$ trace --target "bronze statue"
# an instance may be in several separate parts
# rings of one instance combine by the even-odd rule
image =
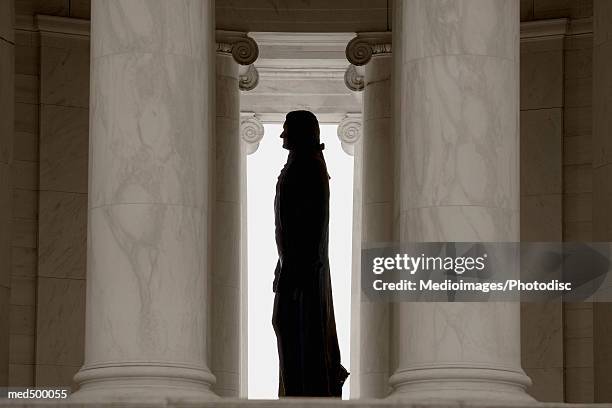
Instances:
[[[278,178],[274,203],[276,241],[279,257],[276,267],[273,288],[275,295],[272,323],[277,337],[279,360],[279,396],[341,397],[342,387],[349,374],[341,364],[334,313],[328,256],[329,192],[329,177],[322,152],[324,145],[320,143],[319,125],[316,116],[308,111],[293,111],[287,114],[282,135],[283,147],[289,150],[288,159]]]

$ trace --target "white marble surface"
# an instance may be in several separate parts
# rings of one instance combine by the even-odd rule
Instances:
[[[391,75],[392,57],[390,52],[374,55],[365,66],[363,98],[363,124],[360,156],[361,164],[362,190],[359,196],[361,201],[361,246],[392,241],[393,171],[393,161],[388,159],[393,156],[393,149],[391,129]],[[390,369],[390,356],[391,316],[389,304],[368,301],[360,298],[359,346],[358,384],[351,382],[351,386],[357,386],[360,398],[382,398],[388,394]],[[373,36],[372,42],[389,45],[389,34],[373,35],[360,33],[359,36]]]
[[[517,101],[513,98],[518,80],[514,61],[500,58],[493,58],[468,55],[425,58],[406,62],[400,78],[405,87],[400,108],[403,115],[401,132],[413,137],[402,137],[399,147],[405,156],[401,163],[401,173],[408,175],[401,184],[401,210],[425,207],[449,205],[466,205],[512,209],[518,209],[518,180],[516,176],[518,157]]]
[[[368,171],[364,173],[364,179],[367,185],[364,189],[364,201],[365,205],[385,202],[390,203],[393,198],[393,171],[392,162],[389,158],[392,152],[393,144],[390,136],[391,132],[391,117],[380,117],[364,119],[364,131],[368,135],[363,137],[364,151],[364,159],[371,163]],[[389,82],[386,82],[387,88],[389,87]]]
[[[402,47],[403,61],[443,55],[475,55],[502,58],[514,61],[519,39],[517,33],[519,21],[519,3],[502,0],[483,1],[479,0],[471,0],[448,2],[420,0],[409,2],[402,2],[394,9],[398,12],[394,24],[400,18],[405,37],[416,39]]]
[[[212,50],[211,1],[106,1],[92,3],[92,16],[88,230],[87,295],[84,365],[74,378],[82,387],[71,399],[89,401],[101,398],[115,400],[137,398],[145,387],[156,386],[155,392],[146,391],[148,399],[160,400],[180,390],[191,395],[212,396],[210,389],[214,379],[207,366],[208,254],[208,148],[211,117],[209,113],[210,70],[206,58]],[[116,392],[120,384],[125,392]]]
[[[234,203],[240,203],[240,191],[236,188],[235,184],[240,182],[241,173],[238,159],[240,154],[239,115],[231,117],[217,117],[216,122],[216,134],[221,135],[225,135],[217,139],[215,148],[216,154],[216,168],[215,175],[216,179],[215,188],[215,199],[218,201],[224,201]],[[224,137],[228,140],[218,140]]]
[[[218,256],[213,255],[215,267],[211,271],[211,276],[213,280],[213,285],[220,285],[238,288],[240,284],[240,261],[239,256],[241,249],[241,239],[240,230],[242,221],[241,212],[242,203],[232,202],[217,201],[215,205],[213,225],[214,233],[215,248],[221,251],[214,253]],[[228,322],[233,320],[227,316]],[[220,318],[220,323],[224,320]],[[230,254],[235,256],[226,256]]]
[[[282,123],[286,112],[297,109],[308,109],[316,113],[320,121],[327,123],[337,123],[348,113],[358,113],[362,111],[361,94],[353,92],[345,86],[344,77],[348,65],[345,55],[346,43],[355,35],[353,27],[347,32],[323,32],[315,33],[298,31],[297,26],[293,25],[282,32],[255,32],[251,34],[259,44],[260,56],[254,65],[259,72],[259,83],[254,90],[241,94],[241,110],[255,112],[263,119],[270,120],[275,123]],[[269,7],[262,4],[253,4],[252,8]],[[335,4],[321,4],[323,8],[335,7]]]
[[[363,207],[363,163],[362,159],[363,151],[363,136],[355,143],[354,150],[353,195],[353,217],[352,240],[351,283],[350,349],[355,350],[360,349],[362,342],[362,332],[361,328],[362,316],[361,267],[362,229],[363,223],[362,219]],[[350,398],[361,398],[365,378],[362,372],[361,354],[353,352],[350,356],[351,380]]]
[[[210,348],[210,367],[217,380],[213,389],[219,396],[239,396],[240,359],[242,354],[241,347],[246,344],[241,340],[241,290],[247,290],[241,286],[242,271],[242,221],[242,196],[243,179],[246,175],[242,166],[244,152],[240,135],[240,109],[239,66],[231,52],[237,41],[242,41],[240,35],[224,32],[217,32],[217,41],[229,41],[229,43],[218,43],[216,55],[216,103],[214,144],[214,181],[212,186],[214,201],[212,212],[212,247],[210,327],[212,334]]]
[[[206,173],[207,139],[202,137],[202,130],[210,118],[204,108],[204,97],[207,83],[202,61],[173,54],[154,54],[133,52],[109,55],[92,61],[90,172],[90,201],[92,207],[122,203],[163,203],[199,207],[207,203]]]
[[[462,0],[452,2],[418,1],[396,2],[393,39],[396,72],[394,118],[397,159],[395,179],[400,212],[396,235],[401,242],[460,241],[517,241],[519,237],[519,181],[518,100],[519,2]],[[523,391],[531,383],[520,366],[520,319],[518,303],[401,303],[392,323],[398,330],[397,370],[390,380],[394,398],[430,397],[527,401],[531,398]]]
[[[205,280],[201,271],[205,270],[206,233],[201,229],[205,222],[205,209],[159,204],[128,204],[101,207],[90,210],[88,273],[88,331],[86,355],[86,364],[103,361],[144,360],[166,360],[198,363],[205,360],[201,335],[205,328],[205,320],[202,314],[206,309]]]
[[[207,58],[207,47],[202,47],[202,40],[210,37],[208,22],[210,17],[210,2],[198,0],[167,0],[129,1],[99,0],[96,5],[92,7],[92,55],[93,59],[114,54],[129,54],[135,52],[181,56],[199,60]],[[106,25],[95,24],[95,20],[107,22]]]

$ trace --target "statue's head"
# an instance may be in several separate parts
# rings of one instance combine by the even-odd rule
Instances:
[[[283,128],[284,130],[280,136],[283,140],[283,148],[290,150],[313,150],[318,148],[320,144],[320,132],[318,120],[312,112],[304,110],[290,111],[286,116]]]

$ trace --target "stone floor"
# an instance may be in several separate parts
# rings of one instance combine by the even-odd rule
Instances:
[[[498,402],[477,402],[457,401],[453,402],[432,400],[424,401],[357,400],[339,400],[312,398],[287,398],[282,400],[255,400],[233,399],[221,399],[213,401],[204,401],[177,399],[170,399],[165,402],[157,403],[136,402],[92,403],[83,404],[79,402],[63,401],[23,401],[0,399],[0,407],[14,407],[18,408],[35,407],[61,407],[76,408],[80,407],[95,408],[117,408],[121,407],[132,408],[148,407],[157,408],[278,408],[286,407],[303,408],[339,407],[356,408],[395,408],[399,407],[414,408],[517,408],[525,407],[552,408],[612,408],[612,403],[600,404],[542,403],[537,402],[525,404],[502,403]]]

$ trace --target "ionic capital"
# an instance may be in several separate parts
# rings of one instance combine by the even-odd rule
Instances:
[[[365,85],[364,75],[360,72],[356,66],[351,64],[345,72],[344,77],[344,83],[350,90],[358,92],[363,90]]]
[[[362,129],[362,122],[359,114],[354,114],[348,113],[341,121],[338,126],[337,131],[338,138],[340,139],[343,150],[348,154],[352,156],[354,155],[354,145],[358,142],[361,137]]]
[[[350,63],[356,66],[361,66],[367,64],[374,55],[390,54],[392,49],[391,44],[392,32],[372,32],[370,33],[358,33],[356,37],[349,42],[346,48],[346,57]]]
[[[259,79],[259,74],[257,70],[254,65],[249,65],[241,68],[239,75],[239,89],[243,91],[249,91],[254,89],[258,85]]]
[[[226,54],[231,54],[236,62],[241,65],[249,65],[253,64],[259,55],[259,51],[257,43],[250,37],[246,33],[233,31],[217,30],[216,33],[216,41],[217,45],[216,49],[217,53]]]
[[[255,152],[258,148],[260,142],[264,135],[264,127],[261,121],[256,117],[254,113],[247,112],[241,113],[240,134],[241,139],[246,143],[247,149],[247,154],[249,155]]]

